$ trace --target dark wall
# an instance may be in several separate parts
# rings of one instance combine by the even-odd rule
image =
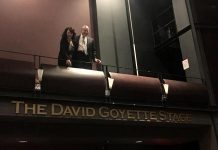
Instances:
[[[57,57],[59,50],[59,42],[63,31],[65,27],[69,26],[73,26],[79,35],[81,27],[84,24],[90,25],[91,23],[90,17],[89,0],[25,0],[1,0],[0,3],[0,49],[8,50],[39,55],[43,55],[53,57]],[[10,58],[13,56],[10,54],[0,53],[0,56]],[[26,57],[21,59],[27,59]]]
[[[217,67],[218,63],[218,59],[217,61],[218,55],[217,51],[218,49],[218,19],[218,1],[216,0],[210,0],[206,1],[202,0],[189,0],[191,7],[194,20],[194,24],[197,35],[197,38],[199,42],[201,51],[201,54],[204,59],[204,71],[206,75],[206,82],[211,95],[211,104],[213,105],[218,104],[218,78],[217,80],[218,72]]]
[[[181,49],[182,59],[180,62],[181,65],[182,63],[182,61],[186,59],[187,59],[190,67],[187,69],[185,69],[185,74],[188,82],[202,83],[202,79],[204,78],[202,68],[202,63],[201,58],[199,54],[199,50],[195,42],[195,40],[193,37],[193,32],[191,28],[190,30],[189,30],[178,37],[180,44]],[[177,32],[181,32],[185,30],[184,29],[189,27],[190,25],[190,20],[191,20],[189,16],[190,15],[188,12],[187,5],[185,0],[172,0],[173,7],[174,9],[174,13],[176,24]]]
[[[177,33],[190,25],[189,20],[188,12],[187,12],[185,0],[164,0],[151,1],[153,0],[140,1],[130,0],[132,18],[135,42],[139,69],[145,71],[139,71],[143,75],[147,75],[152,73],[146,73],[145,69],[154,72],[160,72],[164,74],[168,74],[170,76],[166,78],[169,78],[179,80],[184,80],[190,82],[196,82],[201,83],[202,79],[199,69],[199,64],[200,59],[198,59],[196,53],[196,48],[193,39],[191,31],[185,33],[181,35]],[[185,71],[182,66],[182,62],[185,58],[189,60],[190,68]],[[169,24],[171,24],[171,35],[168,34]],[[174,30],[173,29],[172,21],[175,25]]]

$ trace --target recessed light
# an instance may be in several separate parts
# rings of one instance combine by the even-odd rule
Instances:
[[[21,140],[17,142],[21,143],[27,143],[29,141],[23,140]]]
[[[135,142],[138,143],[136,144],[143,143],[143,141],[139,140]]]

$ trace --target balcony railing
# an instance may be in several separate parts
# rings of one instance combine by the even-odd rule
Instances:
[[[32,57],[32,61],[24,61],[0,58],[0,96],[4,96],[27,97],[27,95],[32,98],[49,99],[88,101],[97,102],[120,103],[138,105],[164,105],[181,106],[202,107],[207,106],[209,99],[207,89],[204,84],[197,84],[165,79],[166,74],[150,72],[150,76],[138,76],[127,74],[111,72],[109,69],[115,66],[105,65],[103,64],[99,70],[90,70],[68,67],[60,67],[53,64],[42,64],[42,58],[57,60],[55,58],[35,55],[13,52],[20,55],[27,55],[28,57]],[[121,68],[126,70],[133,71],[129,68]],[[2,51],[9,53],[8,51]]]

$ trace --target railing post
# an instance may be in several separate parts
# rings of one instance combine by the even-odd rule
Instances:
[[[106,65],[102,65],[102,69],[105,77],[105,94],[106,102],[110,102],[110,91],[108,78],[110,77],[108,70],[108,66]]]
[[[162,95],[161,98],[161,102],[164,107],[166,106],[167,98],[167,94],[164,87],[165,82],[161,73],[159,73],[158,76],[160,83],[161,87],[161,91]]]

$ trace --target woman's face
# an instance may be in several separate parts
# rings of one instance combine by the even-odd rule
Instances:
[[[67,32],[67,36],[68,38],[72,38],[73,34],[68,28]]]

